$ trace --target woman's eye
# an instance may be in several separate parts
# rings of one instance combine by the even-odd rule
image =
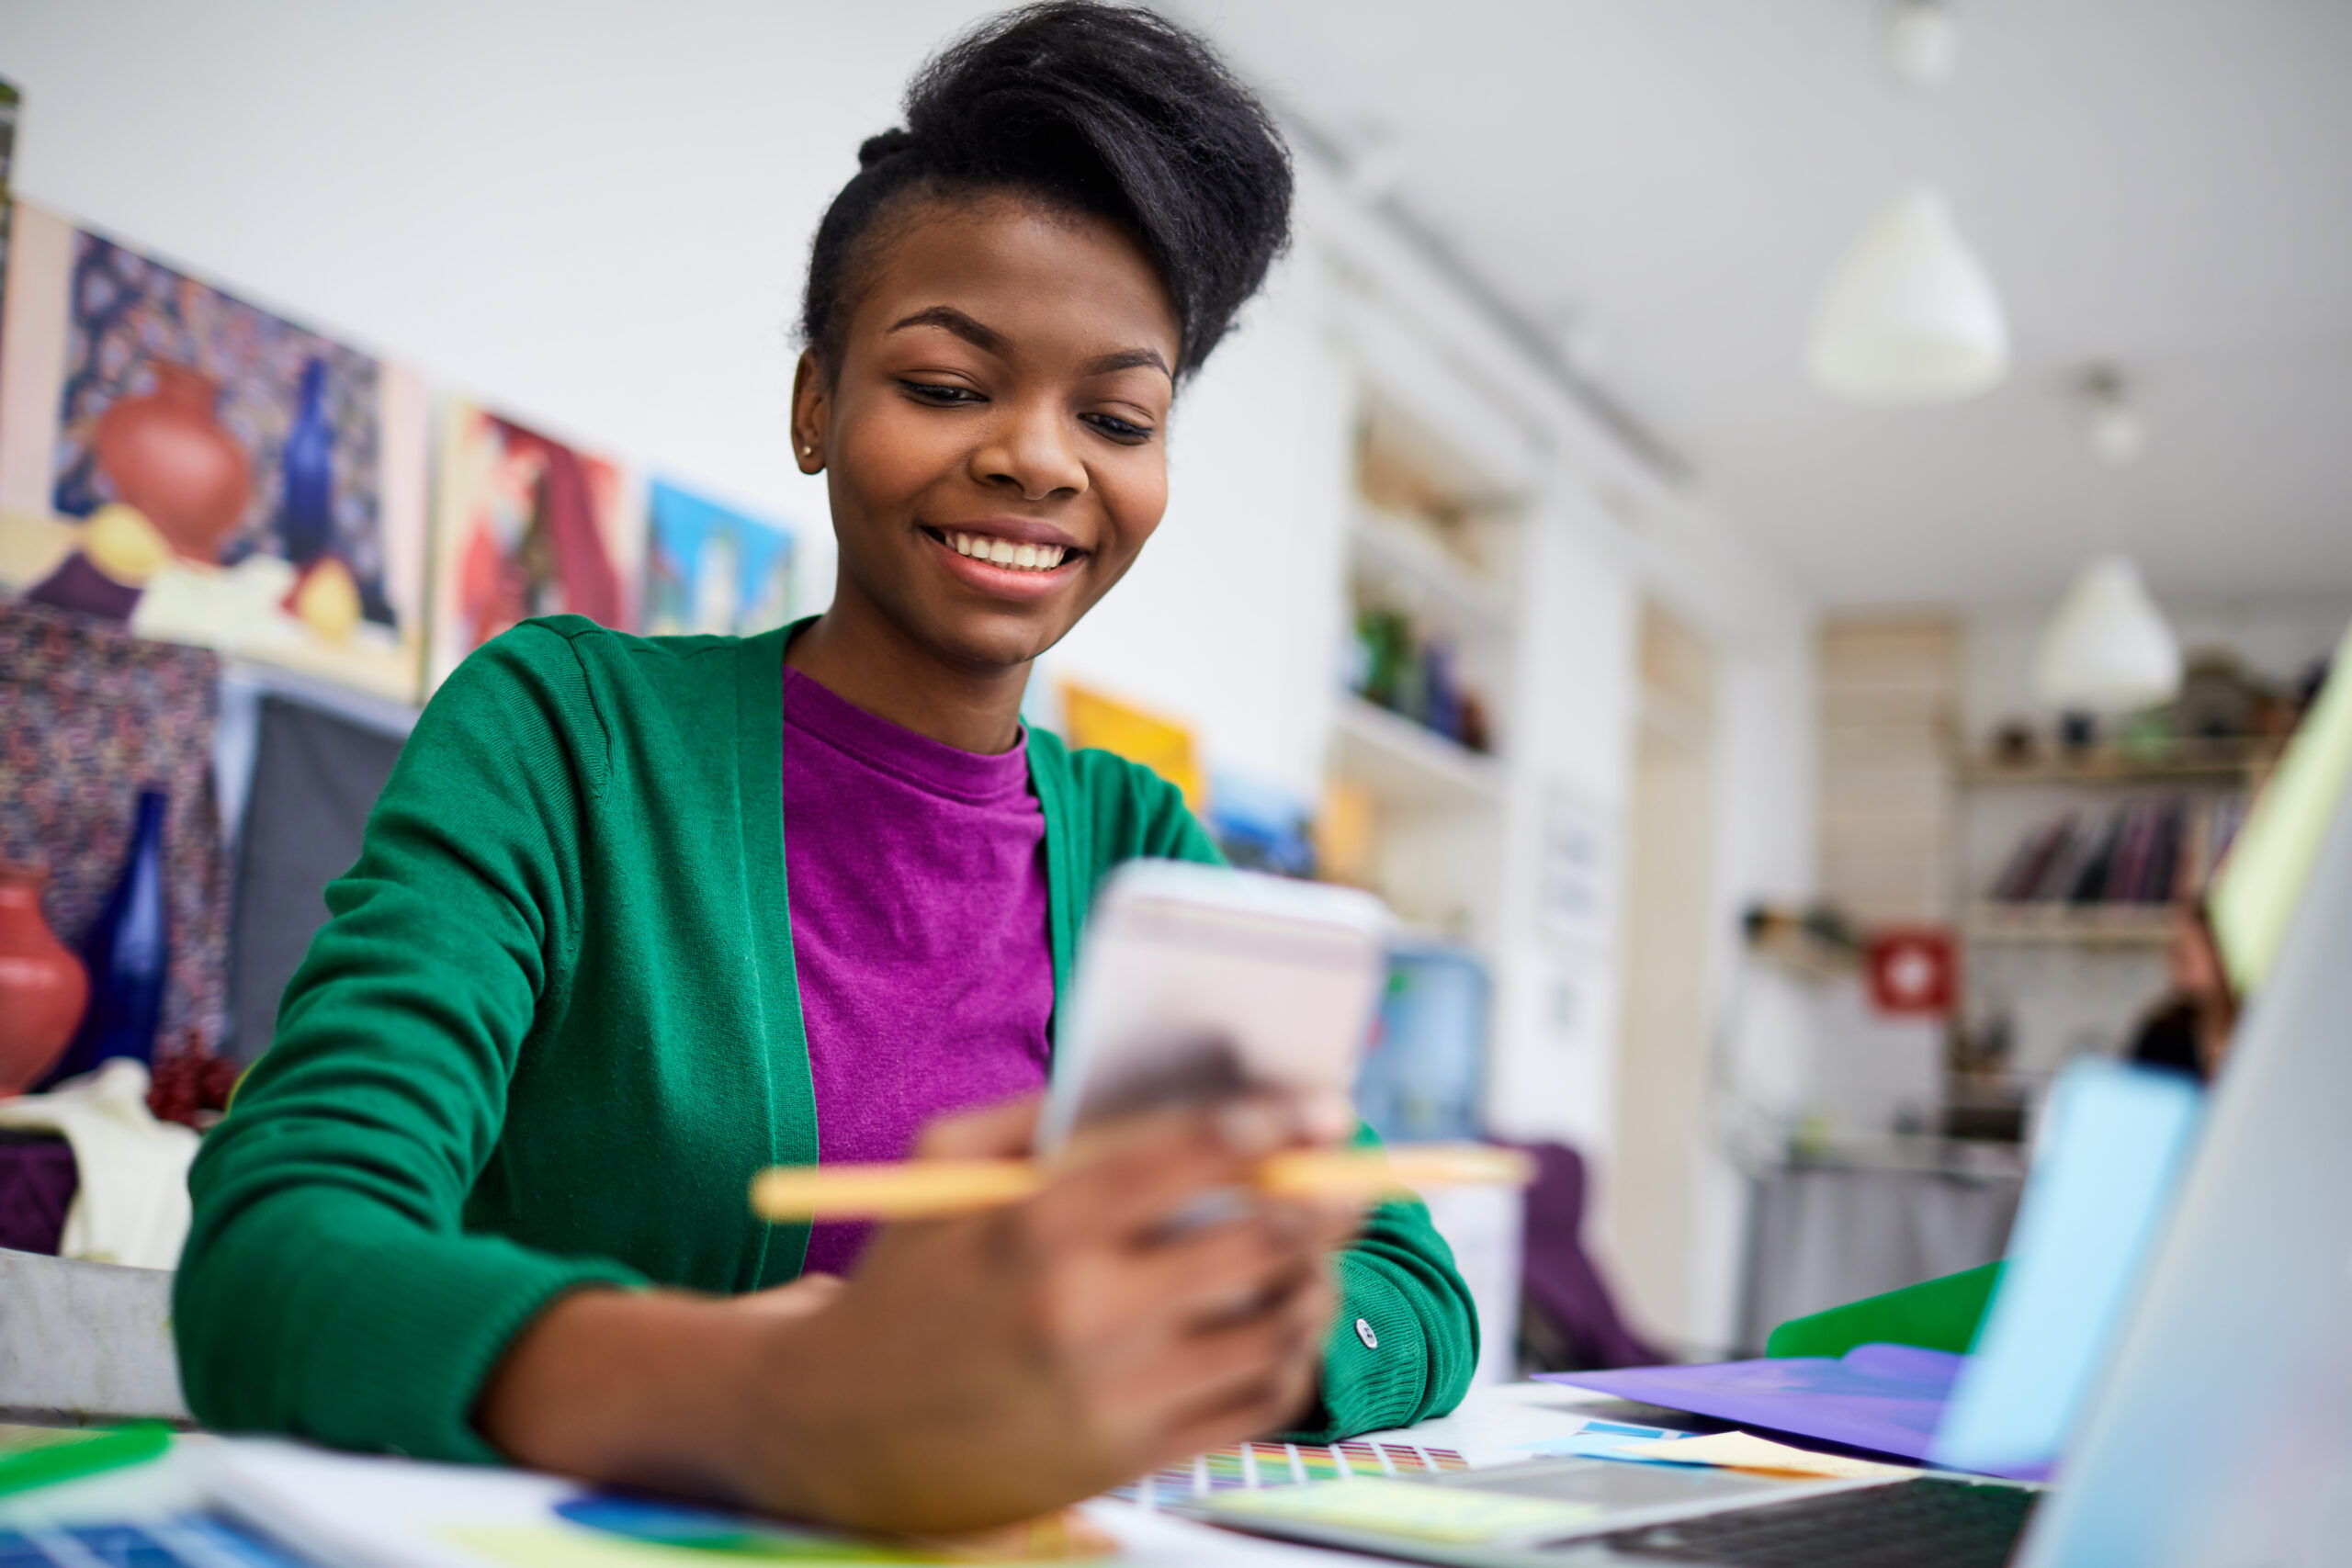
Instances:
[[[1153,433],[1151,428],[1105,413],[1090,413],[1081,417],[1113,440],[1130,445],[1138,445],[1148,440]]]
[[[951,384],[923,382],[902,378],[899,384],[904,390],[919,400],[938,406],[953,406],[981,400],[978,393],[968,388]]]

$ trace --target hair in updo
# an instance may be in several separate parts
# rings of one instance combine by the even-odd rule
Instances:
[[[917,203],[1003,190],[1124,224],[1140,240],[1177,311],[1181,329],[1178,377],[1198,368],[1287,242],[1292,181],[1288,152],[1268,112],[1199,37],[1147,10],[1092,0],[1048,0],[989,19],[939,53],[911,80],[905,102],[906,127],[869,138],[859,150],[860,170],[833,199],[813,242],[801,321],[804,337],[829,373],[839,367],[844,335],[866,271],[902,213]]]

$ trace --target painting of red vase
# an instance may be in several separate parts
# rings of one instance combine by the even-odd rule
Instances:
[[[20,202],[10,236],[8,333],[0,346],[0,380],[11,415],[0,424],[0,592],[126,625],[135,633],[303,669],[400,700],[415,700],[421,675],[429,412],[422,378],[372,355],[259,306],[129,244]]]

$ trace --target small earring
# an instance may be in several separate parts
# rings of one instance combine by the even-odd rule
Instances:
[[[808,445],[803,445],[800,449],[802,456],[807,457],[814,456],[815,448]]]

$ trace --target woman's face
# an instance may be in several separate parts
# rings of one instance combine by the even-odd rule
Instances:
[[[804,355],[795,390],[794,440],[803,470],[825,468],[841,563],[840,592],[864,596],[901,633],[948,663],[979,671],[1008,670],[1051,648],[1125,572],[1159,521],[1166,503],[1165,440],[1180,331],[1169,299],[1140,246],[1117,225],[1009,197],[940,204],[918,214],[884,250],[852,315],[834,377]]]

